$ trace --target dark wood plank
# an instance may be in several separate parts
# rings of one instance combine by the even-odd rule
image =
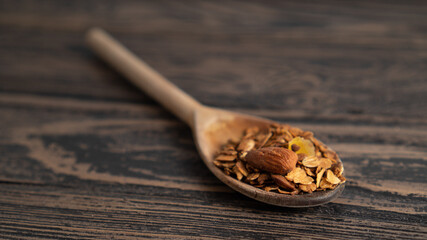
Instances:
[[[422,1],[351,1],[347,2],[251,1],[189,2],[167,1],[36,1],[0,1],[0,238],[7,238],[168,238],[243,238],[266,239],[278,238],[353,239],[427,239],[427,234],[427,71],[427,5]],[[314,132],[322,140],[338,151],[345,165],[348,182],[343,195],[332,203],[310,209],[288,209],[265,205],[237,194],[219,182],[205,167],[197,154],[189,128],[131,85],[99,60],[83,45],[84,30],[93,25],[104,27],[172,81],[205,104],[241,111],[292,124]]]
[[[35,116],[43,116],[44,118],[32,117],[32,126],[6,130],[2,143],[2,152],[8,155],[1,163],[0,173],[4,181],[15,183],[51,184],[76,188],[87,184],[80,181],[88,180],[127,184],[116,188],[139,187],[153,187],[188,191],[194,194],[213,192],[217,194],[231,192],[210,174],[198,157],[189,130],[182,123],[161,111],[136,104],[120,103],[100,103],[87,100],[83,101],[9,94],[2,94],[1,98],[4,115],[25,119]],[[409,127],[379,126],[373,122],[360,125],[348,124],[344,121],[331,124],[300,120],[296,125],[316,132],[319,138],[327,142],[341,154],[346,167],[346,173],[349,180],[345,194],[334,203],[352,207],[361,207],[379,212],[383,214],[415,216],[425,220],[425,213],[427,206],[425,190],[427,186],[424,174],[427,170],[425,153],[427,136],[424,124]],[[286,120],[287,116],[278,112],[273,117]],[[13,119],[1,126],[16,124]],[[406,142],[406,146],[401,146],[400,142]],[[172,195],[170,204],[174,204]]]
[[[142,99],[138,92],[117,81],[118,77],[103,65],[95,64],[83,43],[84,30],[94,25],[104,26],[139,55],[185,90],[205,104],[230,108],[275,109],[309,112],[314,114],[359,113],[426,118],[424,95],[426,70],[427,6],[420,1],[406,6],[385,3],[372,4],[307,4],[271,2],[267,4],[252,2],[221,3],[225,6],[194,1],[190,4],[159,2],[149,4],[137,1],[122,3],[109,1],[102,7],[93,2],[72,5],[66,4],[33,4],[30,0],[26,7],[18,8],[6,3],[0,15],[0,27],[7,33],[1,40],[0,54],[7,57],[0,59],[2,85],[0,90],[29,93],[109,99]],[[56,84],[59,78],[63,84]]]
[[[2,193],[1,204],[0,236],[24,236],[30,234],[37,237],[96,238],[128,236],[126,237],[185,238],[191,237],[204,238],[257,238],[268,239],[282,237],[329,239],[331,238],[382,239],[398,238],[421,239],[426,235],[425,218],[419,215],[374,210],[369,207],[357,206],[341,203],[328,204],[324,206],[305,209],[291,209],[268,206],[254,201],[234,192],[218,193],[129,185],[107,185],[86,183],[84,187],[70,188],[21,184],[3,184],[0,189]]]

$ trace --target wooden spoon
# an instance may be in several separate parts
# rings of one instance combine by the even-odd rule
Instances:
[[[204,162],[211,172],[219,179],[233,189],[249,197],[259,201],[274,205],[290,207],[305,207],[314,206],[326,203],[338,197],[345,187],[343,183],[333,190],[314,192],[310,194],[296,195],[288,195],[265,191],[257,188],[226,175],[218,168],[213,163],[214,155],[220,148],[224,144],[230,139],[235,139],[241,137],[244,130],[249,127],[257,126],[262,130],[266,130],[273,121],[253,116],[219,109],[205,106],[201,104],[167,80],[157,72],[128,50],[104,31],[97,28],[88,31],[86,39],[91,48],[103,59],[127,77],[131,82],[153,98],[191,127],[199,153]]]

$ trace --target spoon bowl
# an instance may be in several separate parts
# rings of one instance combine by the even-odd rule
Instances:
[[[213,174],[224,183],[233,189],[249,197],[265,203],[279,206],[292,207],[308,207],[320,205],[331,201],[339,196],[344,189],[344,184],[341,184],[332,190],[322,191],[317,191],[309,194],[295,195],[288,195],[265,191],[240,181],[223,173],[224,172],[213,164],[215,154],[219,151],[222,146],[230,139],[237,139],[242,136],[245,129],[256,126],[262,131],[267,131],[271,124],[276,123],[270,120],[224,110],[206,107],[202,107],[196,111],[193,131],[199,153],[206,165]]]
[[[219,179],[224,183],[233,189],[249,197],[268,204],[289,207],[308,207],[315,206],[327,203],[339,196],[345,187],[343,182],[333,190],[317,191],[309,194],[293,195],[288,195],[265,191],[257,188],[226,175],[218,168],[213,163],[215,155],[226,142],[230,139],[237,139],[241,137],[245,129],[256,126],[262,131],[266,131],[274,121],[253,116],[205,106],[201,104],[171,83],[128,50],[104,31],[96,28],[88,31],[87,37],[87,41],[90,47],[103,59],[114,67],[128,78],[135,85],[159,102],[167,109],[173,113],[188,125],[192,129],[197,148],[202,159],[210,171]]]

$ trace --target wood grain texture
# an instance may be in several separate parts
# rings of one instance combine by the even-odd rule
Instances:
[[[0,238],[69,238],[73,239],[106,238],[231,238],[274,239],[278,238],[353,239],[427,239],[427,5],[422,1],[352,1],[344,3],[333,1],[311,2],[287,1],[222,1],[218,2],[176,1],[27,1],[0,1]],[[330,204],[307,209],[287,209],[259,203],[232,191],[211,175],[197,154],[189,128],[98,60],[83,44],[84,30],[95,25],[104,27],[138,55],[177,85],[204,104],[240,111],[295,125],[315,132],[316,136],[339,153],[344,163],[348,182],[342,196]]]

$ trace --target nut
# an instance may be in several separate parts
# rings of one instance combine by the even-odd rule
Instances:
[[[257,150],[249,151],[245,158],[248,163],[254,167],[270,173],[280,174],[285,175],[294,169],[296,165],[298,158],[297,154],[292,151],[288,149],[277,147],[268,147],[262,148]]]
[[[271,174],[271,177],[277,185],[285,189],[290,190],[296,190],[295,186],[291,183],[284,177],[281,175],[279,175]]]

